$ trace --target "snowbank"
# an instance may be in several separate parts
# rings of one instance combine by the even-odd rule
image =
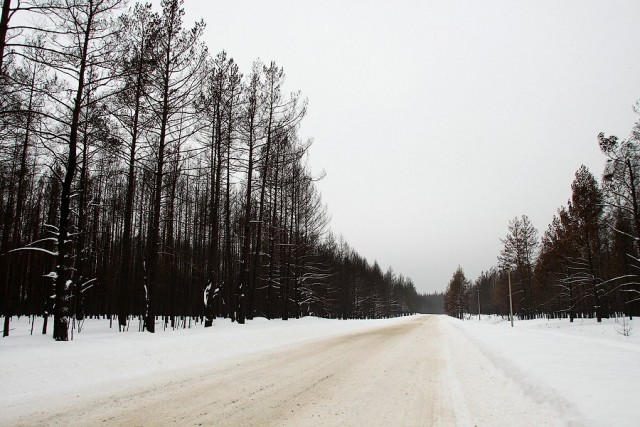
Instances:
[[[622,320],[605,319],[599,324],[593,319],[577,319],[572,323],[567,319],[516,321],[513,329],[508,322],[498,317],[484,316],[481,322],[476,317],[463,321],[447,317],[447,321],[462,331],[481,348],[484,353],[522,386],[537,401],[554,400],[561,409],[563,405],[575,407],[588,422],[595,426],[620,426],[637,425],[640,419],[640,325],[634,330],[635,320],[626,319],[630,336],[623,336]]]

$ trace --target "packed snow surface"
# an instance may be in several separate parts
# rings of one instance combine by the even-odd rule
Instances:
[[[118,406],[132,383],[141,390],[166,387],[168,394],[158,394],[153,402],[131,397],[125,406],[147,407],[150,415],[168,406],[159,399],[172,397],[171,386],[180,396],[201,395],[197,380],[205,391],[216,381],[271,391],[258,399],[272,405],[264,408],[246,405],[258,414],[290,404],[296,411],[278,412],[282,418],[271,422],[283,425],[318,425],[321,414],[324,425],[358,425],[361,420],[376,426],[394,419],[400,409],[407,424],[432,425],[634,425],[640,418],[640,342],[632,321],[621,323],[609,318],[598,325],[593,319],[516,321],[514,329],[500,317],[471,318],[463,321],[444,316],[416,316],[384,320],[334,320],[307,318],[290,321],[255,319],[241,326],[220,318],[207,330],[199,324],[191,328],[163,331],[160,324],[155,334],[109,330],[109,320],[87,320],[72,342],[61,343],[39,334],[43,319],[36,319],[33,337],[28,319],[13,319],[11,336],[0,341],[0,397],[0,425],[41,423],[70,423],[64,416],[64,405],[69,405],[69,413],[82,411],[85,417],[99,406],[107,415],[110,403]],[[225,397],[235,406],[243,394],[228,386],[218,386],[216,394],[223,412]],[[179,408],[190,417],[206,413],[200,407],[191,409],[182,402]],[[357,407],[359,392],[368,397]],[[264,375],[257,375],[250,369],[264,369]],[[112,420],[102,413],[99,421]],[[169,423],[171,413],[161,413]],[[378,421],[365,420],[375,414]],[[187,398],[197,403],[198,397]]]

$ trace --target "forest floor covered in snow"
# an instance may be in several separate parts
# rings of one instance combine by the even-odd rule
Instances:
[[[86,320],[83,331],[67,343],[54,342],[50,336],[37,335],[43,319],[36,319],[33,337],[27,318],[13,319],[11,336],[0,341],[0,425],[84,425],[100,423],[119,425],[178,424],[229,425],[600,425],[633,425],[640,421],[640,327],[633,329],[634,320],[630,322],[630,336],[624,336],[622,323],[609,318],[599,325],[593,319],[516,321],[514,329],[502,318],[485,316],[462,321],[444,316],[416,316],[385,320],[333,320],[310,318],[289,321],[256,319],[241,326],[219,318],[212,328],[194,327],[151,334],[110,330],[108,320]]]

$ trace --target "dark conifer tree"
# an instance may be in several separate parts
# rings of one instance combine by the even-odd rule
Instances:
[[[468,292],[470,285],[461,267],[458,267],[454,273],[448,285],[444,295],[444,308],[446,313],[451,316],[463,319],[464,313],[469,311],[469,296]]]

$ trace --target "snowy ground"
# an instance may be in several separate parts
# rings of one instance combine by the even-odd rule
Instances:
[[[640,326],[627,337],[617,331],[622,328],[611,319],[600,324],[590,320],[517,321],[514,329],[497,317],[462,321],[443,316],[429,316],[385,320],[345,321],[308,318],[284,322],[258,319],[241,326],[220,319],[208,330],[201,327],[150,334],[134,332],[122,333],[108,329],[108,321],[86,321],[83,332],[70,343],[55,343],[50,336],[29,335],[30,326],[25,318],[12,322],[11,337],[0,340],[0,425],[73,424],[73,414],[84,413],[74,424],[86,424],[90,418],[114,424],[148,423],[152,414],[161,414],[165,422],[213,423],[206,414],[228,414],[215,420],[214,425],[257,425],[257,417],[271,414],[270,423],[282,425],[382,425],[401,420],[403,425],[637,425],[640,421]],[[163,410],[175,395],[184,397],[179,407],[181,417]],[[216,389],[216,402],[202,401],[203,390]],[[246,389],[264,390],[265,395],[246,394]],[[244,418],[233,418],[239,411],[228,408],[244,408]],[[39,331],[41,319],[36,319],[35,332]],[[252,401],[238,401],[248,395]]]
[[[188,368],[214,364],[240,356],[282,349],[320,339],[369,330],[403,321],[402,318],[386,320],[354,320],[340,321],[308,317],[287,321],[257,318],[242,325],[223,319],[216,319],[212,328],[204,329],[200,323],[187,329],[163,330],[161,324],[156,325],[157,334],[142,333],[131,331],[138,326],[133,324],[129,332],[119,333],[116,321],[110,330],[108,320],[85,320],[82,333],[75,332],[73,342],[55,342],[52,338],[52,319],[49,320],[49,335],[41,336],[42,319],[37,317],[32,337],[30,320],[23,317],[12,322],[10,336],[0,341],[0,359],[4,367],[0,370],[0,422],[6,407],[41,402],[52,396],[83,391],[97,387],[103,388],[113,386],[115,390],[121,382],[164,374]]]
[[[516,321],[513,329],[507,320],[497,317],[482,316],[481,322],[475,316],[465,321],[447,318],[449,322],[462,331],[480,348],[485,355],[514,379],[536,400],[553,400],[582,417],[588,425],[601,426],[619,426],[640,425],[640,326],[637,319],[605,319],[599,324],[593,319],[575,319],[573,323],[566,319]],[[625,328],[629,335],[624,335]]]

